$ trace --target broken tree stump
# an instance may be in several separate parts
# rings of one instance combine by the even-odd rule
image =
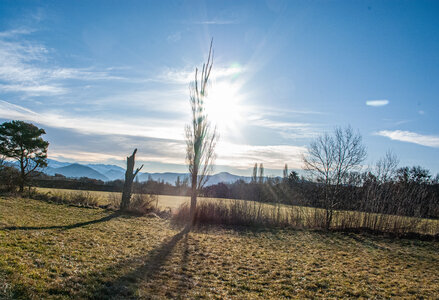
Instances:
[[[142,169],[143,165],[139,168],[137,168],[135,172],[134,170],[135,160],[135,155],[138,149],[134,149],[132,156],[127,157],[127,167],[125,175],[125,180],[123,189],[121,202],[120,206],[120,210],[125,210],[129,208],[132,191],[133,180],[141,169]]]

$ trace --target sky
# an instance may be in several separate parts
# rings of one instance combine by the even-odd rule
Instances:
[[[216,172],[225,171],[240,175],[250,175],[254,163],[263,163],[267,175],[280,175],[286,162],[290,169],[302,169],[301,156],[305,154],[307,145],[320,134],[350,125],[362,135],[368,154],[365,166],[372,165],[389,150],[397,155],[401,166],[421,165],[436,174],[439,170],[439,36],[439,1],[115,1],[16,1],[0,0],[0,121],[25,120],[45,129],[45,139],[50,141],[48,157],[61,161],[124,164],[125,157],[138,147],[137,161],[144,164],[144,172],[186,172],[184,128],[190,121],[189,88],[196,67],[200,68],[207,57],[210,42],[213,37],[214,60],[206,108],[211,123],[217,127],[220,137],[217,147]]]

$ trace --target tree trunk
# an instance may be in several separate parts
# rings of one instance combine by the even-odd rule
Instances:
[[[20,160],[20,175],[19,188],[19,192],[21,195],[24,191],[25,177],[26,177],[25,170],[24,162],[22,157]]]
[[[198,176],[192,176],[191,198],[190,211],[190,224],[194,225],[195,223],[196,212],[197,198],[197,182]]]
[[[135,149],[132,155],[128,157],[127,158],[127,167],[125,175],[125,180],[123,189],[121,202],[120,206],[120,210],[125,210],[129,208],[132,191],[132,187],[133,181],[135,177],[141,169],[143,165],[134,172],[135,159],[135,155],[137,151],[137,149]]]

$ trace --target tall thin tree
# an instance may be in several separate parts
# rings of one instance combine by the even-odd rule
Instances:
[[[260,163],[259,168],[259,182],[261,185],[264,181],[264,168],[262,163]]]
[[[252,182],[255,183],[257,182],[257,179],[258,165],[256,162],[253,169]]]
[[[195,216],[198,192],[205,184],[213,169],[213,165],[215,158],[215,148],[218,136],[216,128],[212,128],[207,116],[205,109],[205,101],[207,94],[209,79],[213,63],[213,50],[212,52],[213,39],[210,44],[209,52],[207,62],[203,64],[200,78],[198,74],[198,68],[195,69],[195,76],[194,80],[190,85],[190,101],[192,116],[190,125],[186,125],[186,159],[190,175],[191,183],[191,194],[190,215],[192,224],[195,220]]]

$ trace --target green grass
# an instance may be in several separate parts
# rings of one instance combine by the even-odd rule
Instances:
[[[88,298],[110,298],[119,299],[142,298],[223,298],[246,299],[326,297],[407,298],[435,298],[439,289],[439,242],[401,239],[390,239],[376,236],[309,231],[305,230],[250,230],[213,227],[185,234],[181,228],[172,227],[167,220],[154,218],[122,216],[100,209],[91,209],[52,204],[34,200],[14,198],[0,198],[0,298],[47,299]]]

